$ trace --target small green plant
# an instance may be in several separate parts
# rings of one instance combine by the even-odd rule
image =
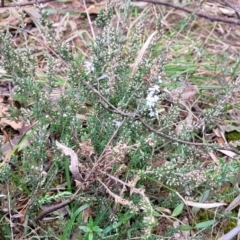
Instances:
[[[85,234],[85,238],[83,239],[90,240],[96,239],[97,238],[93,236],[97,236],[101,237],[101,232],[102,234],[103,228],[102,230],[99,226],[95,225],[95,224],[92,218],[90,218],[88,224],[89,225],[83,226],[79,226],[79,227]]]

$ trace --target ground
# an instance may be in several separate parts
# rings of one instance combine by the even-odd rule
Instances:
[[[177,100],[185,107],[179,114],[173,128],[175,133],[180,133],[184,126],[199,121],[204,110],[216,105],[227,86],[235,86],[236,90],[231,90],[232,95],[225,99],[224,116],[220,118],[212,125],[207,126],[193,141],[200,150],[204,146],[198,145],[199,136],[206,142],[228,145],[230,141],[235,141],[236,151],[218,148],[218,151],[210,151],[202,157],[197,169],[182,175],[183,180],[201,176],[201,170],[214,164],[218,166],[225,162],[239,170],[237,165],[231,165],[233,161],[238,162],[239,120],[239,89],[233,84],[238,74],[240,40],[240,19],[234,8],[240,4],[237,0],[227,1],[218,1],[203,1],[200,5],[195,1],[170,1],[175,5],[218,18],[225,19],[229,22],[215,21],[210,18],[197,17],[193,14],[192,19],[188,19],[189,14],[182,9],[144,2],[134,1],[128,20],[130,24],[126,31],[130,32],[142,19],[144,26],[140,42],[145,43],[155,29],[158,18],[165,34],[159,42],[170,42],[167,54],[166,75],[175,81],[173,85],[166,85],[165,91],[171,95],[164,104],[158,106],[159,113],[169,111],[173,102]],[[100,175],[101,171],[110,174],[109,169],[114,169],[117,165],[128,168],[127,144],[122,143],[115,146],[107,146],[99,157],[97,166],[90,161],[87,166],[82,163],[88,160],[98,151],[92,142],[85,139],[79,142],[73,132],[73,138],[79,147],[75,151],[57,142],[58,149],[71,158],[70,172],[64,176],[63,166],[60,167],[55,181],[51,181],[51,186],[45,186],[47,191],[37,189],[35,193],[44,200],[40,208],[34,209],[34,192],[28,184],[20,183],[26,171],[38,172],[37,167],[22,166],[18,161],[35,158],[23,149],[32,145],[32,139],[28,137],[38,124],[38,119],[27,119],[27,112],[32,110],[33,103],[26,96],[26,103],[14,97],[16,87],[10,74],[0,65],[0,84],[2,156],[1,168],[10,162],[13,173],[12,182],[1,180],[1,218],[5,219],[2,225],[2,239],[6,239],[4,235],[10,236],[14,239],[28,239],[28,236],[54,236],[53,239],[90,239],[90,227],[96,226],[93,239],[97,239],[98,226],[103,227],[100,220],[95,224],[95,219],[101,219],[96,211],[105,207],[89,206],[87,202],[81,206],[82,219],[78,221],[74,211],[70,214],[68,205],[77,212],[80,208],[72,203],[79,190],[74,191],[80,179],[85,178],[84,189],[86,196],[97,198],[95,191],[104,198],[107,194],[112,199],[109,217],[119,212],[129,228],[137,228],[138,220],[127,216],[118,204],[129,206],[131,202],[120,195],[113,195],[115,190],[123,193],[125,188],[144,196],[135,186],[139,180],[132,179],[123,186],[119,186],[127,171],[118,170],[110,175]],[[203,238],[216,239],[236,226],[237,189],[239,185],[239,174],[235,174],[230,183],[228,180],[213,191],[214,198],[209,199],[209,188],[204,189],[201,199],[196,200],[197,193],[190,199],[183,200],[184,205],[172,197],[171,208],[165,201],[173,189],[181,193],[181,186],[158,182],[149,178],[141,179],[141,183],[146,189],[147,198],[159,208],[158,224],[152,229],[152,240],[162,236],[171,239],[193,239],[199,235]],[[44,2],[41,8],[47,11],[53,23],[55,38],[69,44],[69,50],[79,54],[87,63],[91,61],[91,46],[95,37],[101,31],[94,25],[101,8],[106,9],[106,1],[74,1]],[[60,59],[49,43],[38,22],[40,16],[37,7],[29,4],[18,9],[14,7],[0,8],[0,29],[2,33],[10,32],[13,36],[12,43],[15,49],[22,52],[27,45],[36,59],[36,66],[39,82],[44,82],[49,70],[49,66],[46,60],[46,54]],[[51,176],[55,153],[51,143],[62,139],[60,129],[53,129],[41,151],[47,153],[41,175]],[[58,84],[51,93],[51,103],[55,103],[68,88],[66,72],[69,67],[65,60],[55,71]],[[170,161],[167,154],[170,150],[166,148],[166,153],[161,153],[163,146],[158,146],[148,164],[154,168],[160,168]],[[79,107],[81,111],[77,113],[77,118],[85,124],[89,116],[96,112],[91,101]],[[87,223],[81,229],[86,235],[70,227],[74,221]],[[21,120],[12,118],[13,108],[26,113]],[[70,190],[72,197],[56,195],[56,191]],[[116,154],[119,158],[113,164],[108,157],[109,152]],[[221,222],[221,216],[232,211],[231,215],[226,222]],[[189,231],[179,231],[178,224],[190,226]],[[41,222],[38,227],[25,216],[35,216],[35,222]],[[130,239],[139,239],[142,233],[139,229]],[[54,219],[54,214],[66,216],[64,221]],[[64,203],[63,207],[51,211],[51,207]],[[75,161],[79,155],[81,151],[81,164]],[[69,232],[61,232],[65,223]],[[20,32],[21,23],[25,23],[24,31]],[[90,185],[97,182],[101,184],[95,188]],[[5,6],[16,3],[6,1]],[[217,212],[219,218],[214,217],[215,208]],[[194,112],[194,120],[188,113]],[[148,143],[150,147],[153,140],[149,138]],[[124,166],[120,162],[120,158],[124,158]],[[113,20],[113,26],[117,26],[117,21]],[[208,203],[214,205],[210,211]],[[51,130],[51,123],[45,127]],[[45,214],[46,209],[50,211],[50,215]],[[76,168],[81,169],[82,177]],[[209,230],[199,234],[205,228]],[[131,201],[138,201],[130,196]],[[22,21],[19,21],[23,10]],[[110,239],[118,239],[117,235]],[[204,198],[208,199],[205,206]],[[145,80],[148,84],[148,74]],[[117,181],[119,185],[114,190]],[[55,199],[50,199],[53,194]],[[228,205],[223,207],[223,202]],[[168,141],[174,141],[171,137]],[[198,188],[199,192],[204,188]],[[112,138],[117,138],[114,134]]]

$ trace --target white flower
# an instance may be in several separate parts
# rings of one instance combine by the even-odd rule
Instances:
[[[114,122],[116,127],[118,128],[122,123],[123,122],[117,121]]]
[[[155,85],[151,87],[148,90],[148,94],[146,98],[146,105],[149,111],[150,111],[149,114],[150,117],[154,117],[156,114],[155,110],[154,109],[154,108],[159,100],[159,96],[158,95],[160,92],[159,86]]]
[[[150,108],[155,107],[155,106],[159,99],[159,96],[157,95],[160,91],[159,87],[156,85],[153,86],[148,89],[148,94],[146,98],[146,102],[147,100],[146,105]]]
[[[146,105],[150,108],[152,107],[156,107],[155,106],[159,99],[159,97],[155,95],[151,96],[152,95],[148,95],[146,99],[147,101]]]
[[[85,74],[88,74],[94,71],[95,70],[93,66],[92,62],[88,61],[85,61],[83,66],[86,68],[84,69],[88,72]]]

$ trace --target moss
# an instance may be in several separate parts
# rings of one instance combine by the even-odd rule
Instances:
[[[213,213],[208,210],[203,210],[199,211],[196,217],[195,221],[198,223],[206,221],[213,219],[214,215]]]
[[[225,234],[227,233],[237,226],[237,222],[236,219],[229,219],[225,225],[224,227],[223,225],[223,230]]]
[[[227,132],[225,135],[228,142],[240,141],[240,132],[239,132],[235,130],[231,132]],[[240,146],[238,146],[237,149],[240,150]]]

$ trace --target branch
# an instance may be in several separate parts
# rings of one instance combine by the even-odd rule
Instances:
[[[17,7],[21,7],[30,5],[34,5],[36,3],[40,4],[45,3],[51,2],[56,0],[42,0],[35,2],[37,1],[32,2],[28,2],[20,4],[15,4],[11,3],[13,4],[9,4],[5,5],[4,2],[4,0],[1,0],[1,6],[0,8],[4,8]]]
[[[153,128],[145,122],[141,116],[139,114],[135,113],[127,113],[117,108],[110,103],[109,102],[98,90],[91,86],[88,82],[84,82],[84,85],[88,87],[91,90],[103,100],[105,104],[103,104],[100,100],[100,103],[103,107],[109,111],[127,118],[129,119],[133,119],[142,123],[143,126],[152,132],[162,137],[163,138],[182,144],[190,145],[195,146],[209,147],[213,149],[213,148],[219,150],[226,150],[231,151],[237,154],[238,155],[240,155],[240,151],[236,150],[238,149],[228,147],[214,146],[213,144],[203,143],[199,143],[191,142],[179,139],[168,135]],[[106,103],[107,107],[105,105]]]
[[[47,215],[51,213],[68,205],[75,200],[81,188],[80,186],[76,191],[69,199],[65,201],[55,205],[47,208],[40,213],[34,220],[36,222],[40,221],[41,220]]]
[[[233,10],[234,10],[236,15],[237,15],[238,19],[240,19],[240,16],[238,12],[238,9],[226,0],[222,0],[225,4]]]
[[[145,2],[156,4],[157,4],[174,8],[191,14],[194,14],[199,17],[208,19],[212,21],[222,22],[232,24],[240,25],[240,20],[236,19],[224,18],[211,15],[208,15],[201,12],[195,12],[192,10],[188,8],[183,7],[178,5],[172,4],[172,3],[159,0],[145,0],[144,1]],[[144,0],[142,0],[132,0],[135,2],[139,2]]]

